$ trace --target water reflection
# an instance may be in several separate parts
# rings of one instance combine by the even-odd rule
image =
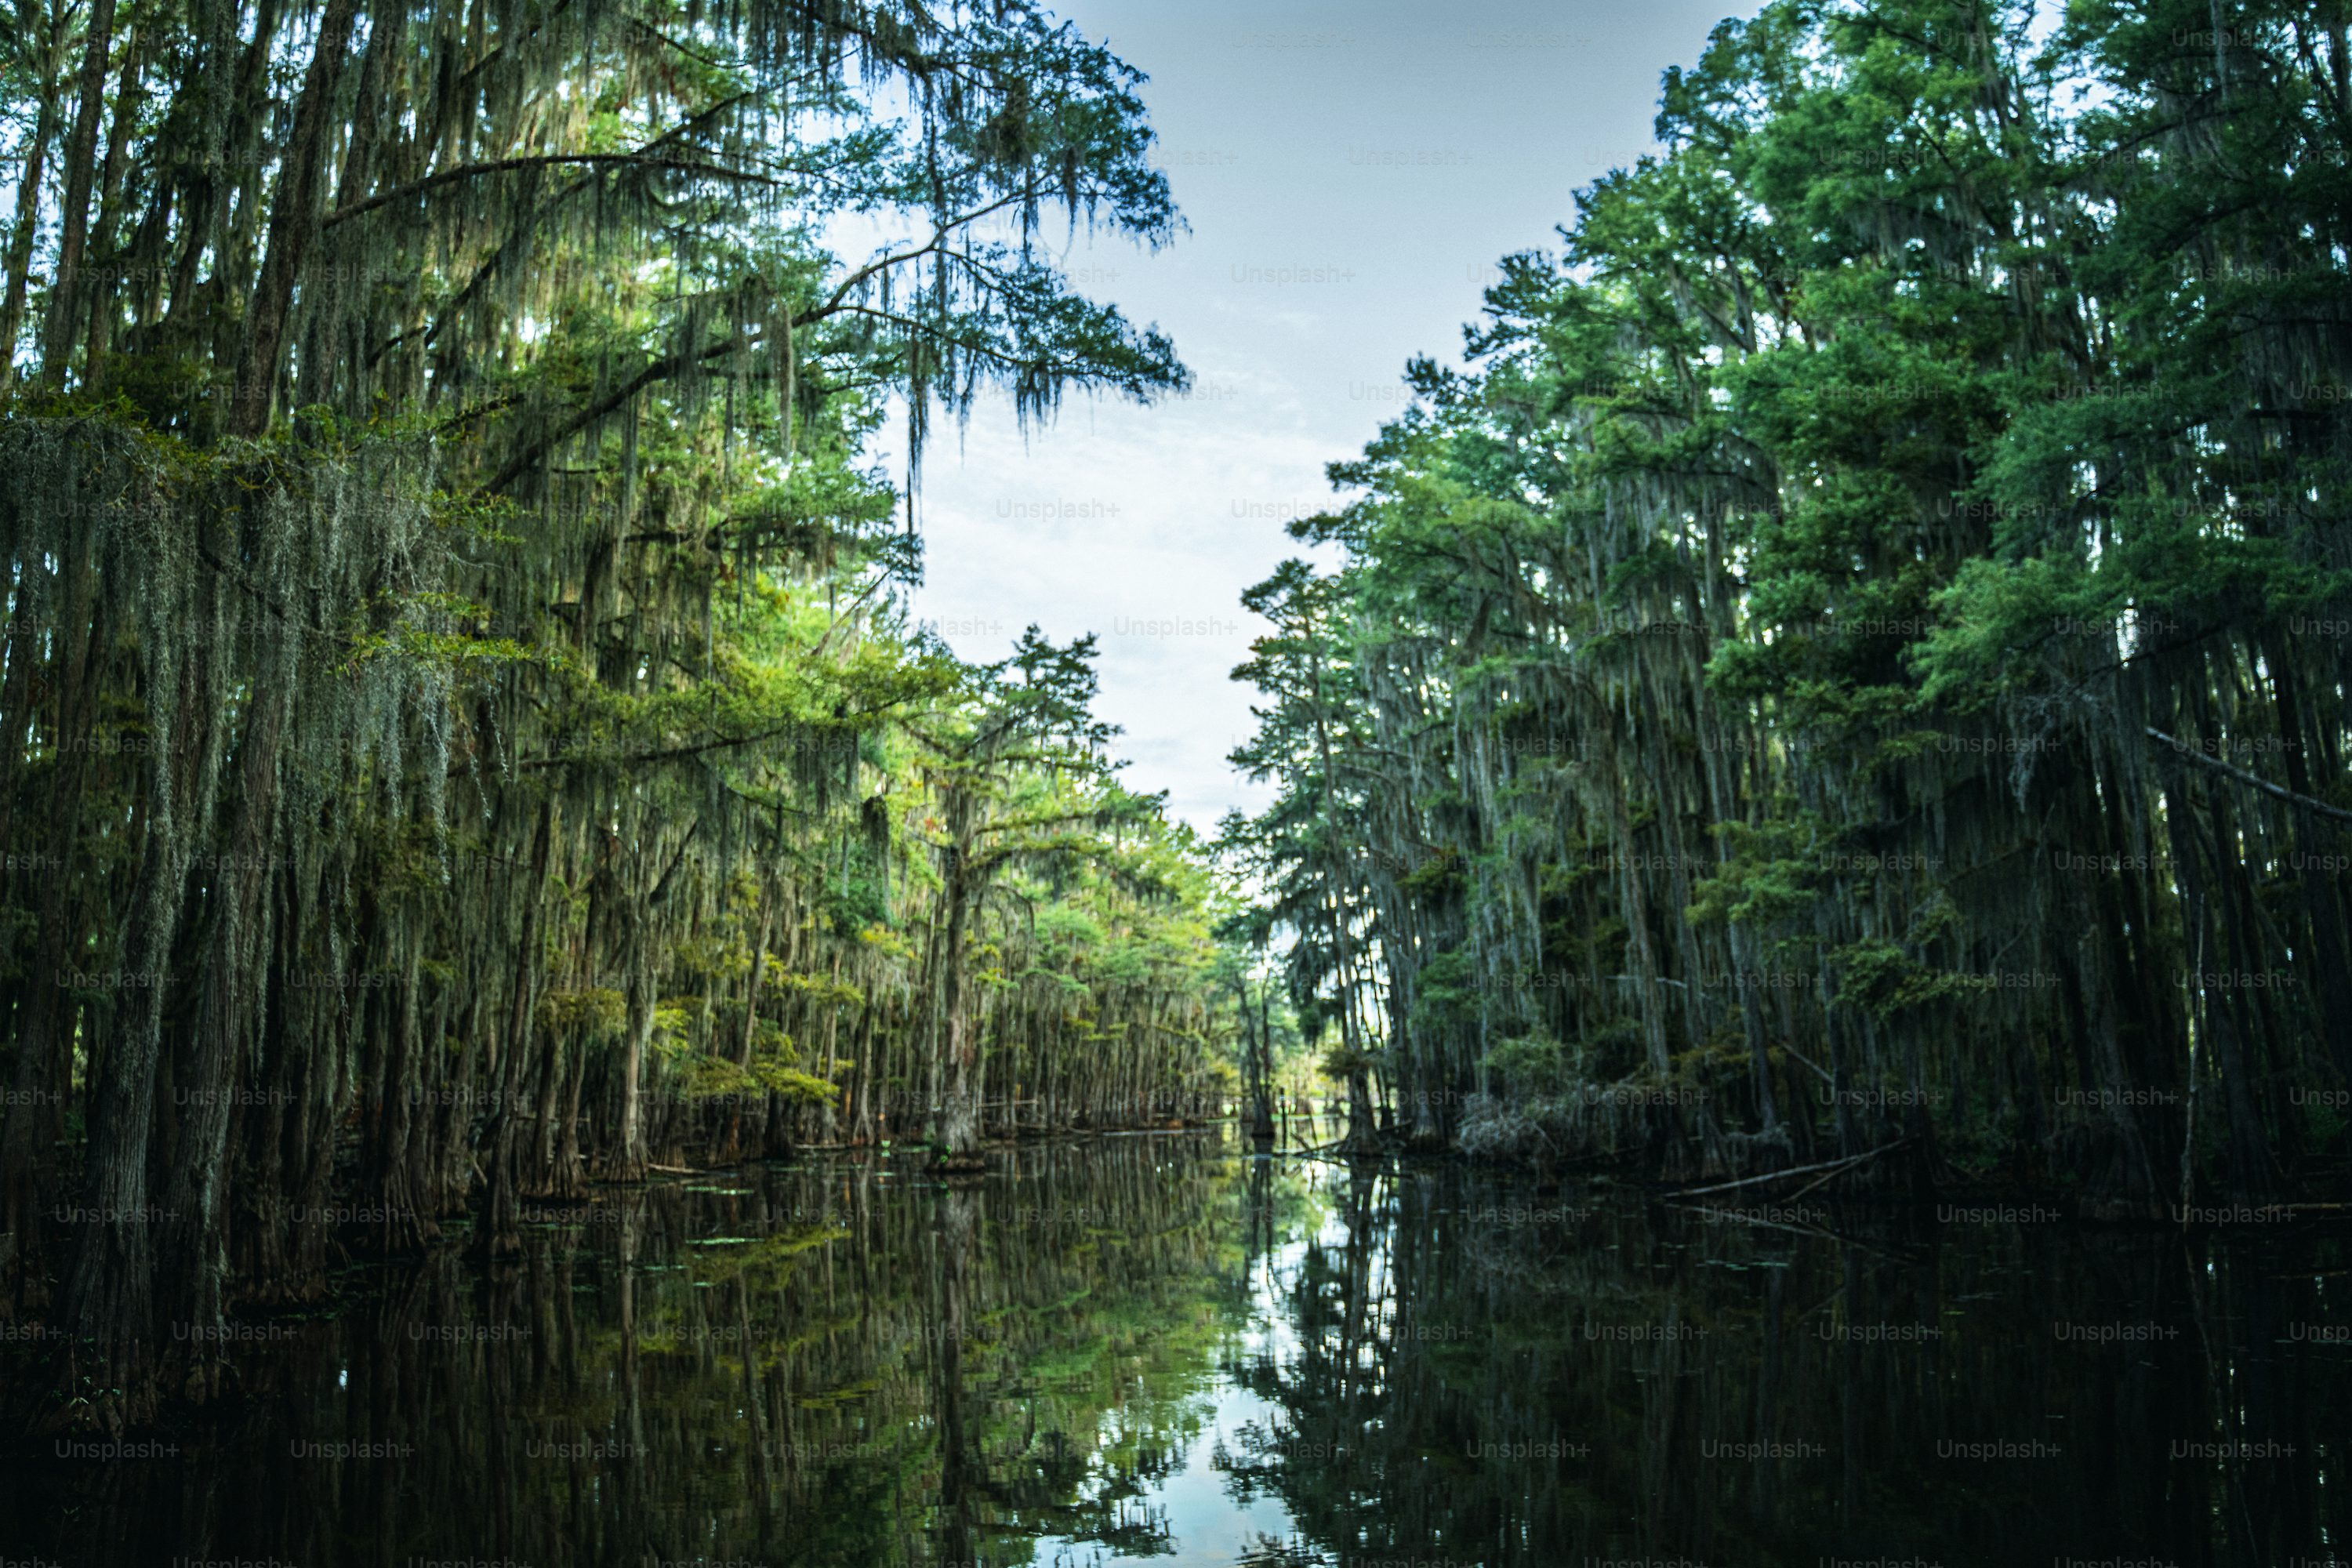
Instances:
[[[30,1438],[0,1479],[0,1559],[86,1565],[234,1560],[296,1564],[1082,1564],[1122,1559],[1397,1568],[1481,1564],[2154,1562],[2197,1565],[2322,1562],[2347,1527],[2342,1471],[2352,1368],[2341,1239],[2284,1232],[2230,1242],[2039,1224],[1921,1226],[1802,1205],[1675,1208],[1599,1189],[1541,1190],[1474,1173],[1259,1158],[1214,1133],[1119,1138],[1019,1152],[982,1183],[950,1188],[882,1162],[747,1171],[660,1186],[542,1217],[518,1268],[486,1278],[451,1253],[404,1270],[355,1275],[341,1318],[256,1324],[222,1350],[240,1393],[135,1454]]]
[[[2352,1405],[2341,1242],[2284,1236],[2228,1245],[2037,1224],[1903,1232],[1801,1205],[1684,1210],[1525,1193],[1447,1172],[1331,1178],[1332,1221],[1265,1261],[1264,1291],[1296,1340],[1236,1362],[1229,1374],[1282,1413],[1240,1436],[1224,1462],[1243,1488],[1277,1492],[1323,1560],[1518,1563],[2289,1563],[2344,1541],[2343,1448]]]

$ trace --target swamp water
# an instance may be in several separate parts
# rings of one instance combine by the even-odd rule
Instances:
[[[1610,1186],[1550,1188],[1452,1167],[1350,1168],[1301,1157],[1253,1158],[1227,1130],[1057,1143],[1001,1154],[988,1177],[950,1188],[906,1160],[826,1158],[614,1191],[535,1229],[520,1266],[487,1279],[453,1255],[349,1275],[335,1319],[251,1321],[226,1349],[241,1394],[143,1442],[19,1437],[0,1467],[0,1563],[309,1568],[1088,1564],[1118,1562],[1396,1568],[1658,1568],[1662,1564],[2322,1564],[2343,1558],[2352,1523],[2352,1276],[2346,1237],[2255,1226],[2226,1237],[2074,1227],[2041,1210],[1924,1215],[1755,1202],[1693,1209]]]

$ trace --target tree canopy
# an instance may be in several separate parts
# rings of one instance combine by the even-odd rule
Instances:
[[[1771,1169],[1901,1147],[1916,1173],[2063,1173],[2120,1211],[2277,1191],[2341,1148],[2342,1121],[2321,1104],[2352,1078],[2352,949],[2347,940],[2352,419],[2346,22],[2339,6],[2274,0],[2074,4],[2050,29],[2009,0],[1776,0],[1664,80],[1654,154],[1584,189],[1558,250],[1507,258],[1457,371],[1414,363],[1415,405],[1330,476],[1350,500],[1291,530],[1343,552],[1334,571],[1288,563],[1252,596],[1277,626],[1237,674],[1263,692],[1260,730],[1234,760],[1282,791],[1275,806],[1229,831],[1275,868],[1269,909],[1298,933],[1289,975],[1304,1007],[1358,1024],[1339,1043],[1422,1139],[1508,1155],[1642,1157],[1668,1171]]]
[[[236,1302],[310,1300],[346,1252],[404,1253],[456,1226],[491,1258],[512,1253],[525,1201],[579,1197],[586,1182],[832,1144],[932,1139],[967,1154],[982,1133],[1160,1121],[1213,1109],[1234,1032],[1202,847],[1110,767],[1087,646],[1024,642],[1003,665],[966,666],[906,615],[921,561],[910,487],[878,471],[868,441],[895,410],[919,455],[929,421],[992,393],[1041,417],[1071,392],[1148,398],[1187,384],[1166,336],[1074,289],[1040,238],[1081,224],[1150,247],[1180,230],[1129,66],[1029,4],[451,4],[445,0],[25,0],[0,34],[16,199],[0,316],[0,548],[8,574],[0,797],[9,960],[0,982],[0,1296],[72,1345],[63,1385],[85,1413],[137,1415],[169,1368],[167,1324],[215,1322]]]

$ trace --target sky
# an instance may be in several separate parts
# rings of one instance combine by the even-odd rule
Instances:
[[[1207,832],[1230,807],[1255,810],[1268,799],[1224,761],[1252,729],[1249,689],[1227,679],[1264,625],[1240,608],[1239,594],[1303,547],[1282,525],[1334,503],[1324,466],[1355,454],[1407,401],[1400,373],[1415,353],[1460,364],[1462,336],[1502,255],[1557,244],[1556,226],[1573,220],[1575,190],[1655,146],[1651,132],[1663,71],[1695,62],[1721,16],[1754,14],[1758,0],[1523,0],[1441,7],[1384,0],[1327,7],[1286,0],[1065,0],[1057,11],[1150,77],[1141,90],[1188,233],[1160,253],[1079,235],[1063,258],[1079,288],[1168,332],[1195,378],[1191,394],[1151,405],[1072,397],[1053,424],[1020,432],[1006,396],[983,400],[961,437],[950,426],[926,447],[919,508],[928,564],[912,609],[967,660],[1000,659],[1030,623],[1058,641],[1089,631],[1099,637],[1100,715],[1119,727],[1130,788],[1169,791],[1171,813]]]

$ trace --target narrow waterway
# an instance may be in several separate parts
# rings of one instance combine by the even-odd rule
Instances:
[[[1546,1187],[1451,1167],[1355,1169],[1297,1156],[1264,1160],[1214,1131],[1064,1143],[1006,1153],[985,1179],[948,1187],[907,1161],[833,1159],[671,1182],[544,1217],[520,1268],[488,1279],[451,1254],[395,1270],[354,1271],[333,1317],[250,1321],[223,1352],[239,1393],[153,1438],[21,1437],[0,1481],[0,1562],[62,1564],[559,1565],[1345,1564],[1371,1568],[1853,1563],[2317,1564],[2346,1550],[2352,1313],[2344,1237],[2260,1226],[2216,1237],[2078,1228],[2036,1210],[1900,1216],[1797,1204],[1677,1208],[1620,1187]]]

